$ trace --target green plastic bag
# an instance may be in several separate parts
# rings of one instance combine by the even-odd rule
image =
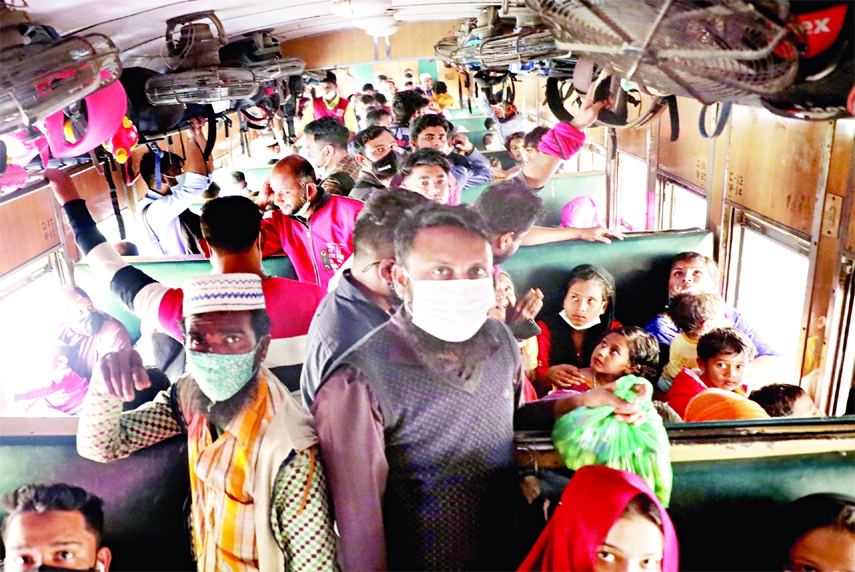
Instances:
[[[616,420],[613,414],[615,408],[607,406],[595,407],[580,407],[558,419],[552,433],[554,445],[568,468],[575,470],[588,465],[602,465],[635,473],[642,477],[665,506],[669,504],[673,478],[669,454],[670,444],[661,419],[649,398],[642,406],[644,422],[637,426]],[[650,386],[647,395],[652,396],[652,387],[648,381],[640,377],[628,375],[617,380],[615,395],[629,402],[637,396],[632,387],[642,383]]]

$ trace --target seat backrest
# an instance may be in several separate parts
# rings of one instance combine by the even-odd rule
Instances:
[[[137,257],[127,257],[126,260],[156,280],[170,287],[179,287],[186,279],[211,273],[211,263],[200,255],[190,257],[167,257],[159,258]],[[111,315],[124,324],[134,342],[140,338],[140,319],[109,291],[109,287],[95,276],[88,264],[76,264],[74,271],[75,284],[87,292],[95,307]],[[272,256],[263,260],[265,270],[268,275],[296,279],[296,275],[290,260],[284,256]]]
[[[480,129],[470,131],[466,133],[466,135],[471,143],[479,150],[484,151],[485,147],[483,143],[483,138],[485,134],[491,133],[495,134],[497,138],[501,141],[501,137],[496,131],[492,131],[484,129],[482,124]]]
[[[0,456],[3,466],[0,476],[0,494],[30,483],[63,483],[79,486],[104,500],[105,524],[104,544],[113,552],[112,570],[194,570],[184,506],[189,506],[189,481],[186,436],[178,436],[133,454],[128,458],[104,464],[84,459],[77,454],[74,436],[28,436],[0,437]]]
[[[247,184],[247,186],[251,191],[256,192],[260,191],[265,180],[270,177],[272,170],[272,166],[267,167],[247,169],[243,171]]]
[[[616,319],[625,324],[643,326],[650,319],[663,310],[667,302],[667,286],[672,257],[682,252],[693,251],[712,257],[714,241],[712,232],[696,230],[692,231],[671,231],[628,235],[623,241],[614,240],[610,245],[597,242],[571,241],[520,248],[518,252],[501,266],[513,279],[517,292],[521,294],[530,288],[540,288],[546,297],[541,315],[556,314],[561,310],[568,286],[567,277],[573,268],[581,264],[597,264],[607,269],[615,278],[617,294]]]
[[[589,195],[597,206],[600,220],[605,221],[607,196],[606,191],[606,177],[603,171],[581,173],[563,174],[551,178],[544,188],[537,192],[544,202],[545,217],[537,223],[542,226],[559,226],[561,222],[561,212],[565,205],[572,200],[585,195]],[[473,204],[477,198],[490,184],[485,184],[464,189],[461,193],[461,203]]]
[[[508,151],[504,150],[499,151],[483,151],[484,156],[489,160],[493,158],[498,158],[501,162],[501,167],[506,170],[510,169],[516,166],[517,164],[511,157]]]
[[[452,118],[451,121],[456,130],[464,128],[470,132],[481,131],[486,129],[485,124],[486,116],[474,117],[468,116],[461,118]]]

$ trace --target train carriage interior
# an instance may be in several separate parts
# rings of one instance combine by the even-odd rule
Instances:
[[[539,197],[536,226],[511,236],[520,248],[493,266],[493,289],[507,276],[518,299],[534,288],[543,300],[528,321],[540,334],[518,335],[530,404],[584,395],[551,377],[558,315],[568,324],[568,339],[585,329],[566,316],[577,267],[589,263],[610,276],[612,293],[602,292],[603,344],[613,328],[668,323],[674,340],[686,340],[699,367],[667,371],[682,355],[655,333],[660,351],[647,396],[664,404],[680,376],[715,394],[701,355],[709,332],[740,329],[749,346],[744,384],[728,392],[761,411],[753,417],[691,418],[692,399],[663,422],[673,482],[668,513],[677,532],[680,570],[785,570],[768,552],[789,503],[811,494],[844,495],[855,508],[855,8],[854,0],[271,0],[151,0],[144,4],[82,0],[0,0],[0,495],[31,483],[67,483],[103,499],[103,542],[112,552],[111,570],[227,570],[200,552],[193,442],[178,434],[106,464],[82,457],[80,437],[96,400],[84,397],[90,382],[70,357],[68,296],[80,290],[141,355],[164,370],[163,402],[180,414],[178,379],[194,369],[184,337],[190,314],[175,295],[188,279],[227,273],[204,214],[234,195],[252,199],[262,232],[245,248],[264,277],[311,284],[318,290],[301,332],[280,335],[266,287],[274,340],[251,374],[269,367],[305,414],[306,348],[314,312],[357,270],[352,235],[313,245],[312,217],[366,180],[423,194],[409,178],[440,166],[448,204],[482,208],[496,188],[524,188]],[[504,564],[514,570],[542,535],[574,474],[550,425],[514,428],[511,451],[514,475],[539,479],[539,505],[517,487],[507,504],[516,510],[514,556]],[[277,176],[295,161],[313,168],[313,194],[285,216]],[[752,393],[768,386],[786,386],[805,400],[811,414],[770,412]],[[695,338],[668,316],[708,294],[718,309]],[[170,223],[181,220],[178,252],[158,233],[149,206],[174,200]],[[269,250],[275,216],[309,235],[304,258],[289,251],[284,230]],[[414,158],[439,128],[442,160],[421,168]],[[84,384],[75,406],[56,384],[60,366]],[[680,290],[674,274],[679,264],[701,265],[705,274]],[[347,137],[342,146],[310,125],[329,116]],[[395,137],[389,155],[370,156],[380,133]],[[397,156],[398,178],[383,179],[377,164]],[[295,323],[305,300],[276,301]],[[144,311],[154,284],[162,284],[158,306]],[[385,108],[391,126],[364,137],[374,126]],[[419,116],[444,115],[446,128],[420,122]],[[86,370],[94,388],[101,377],[98,360]],[[63,200],[63,183],[86,203]],[[848,529],[855,572],[855,520]],[[356,166],[354,174],[332,167],[342,160]],[[108,265],[101,260],[103,242],[112,244]],[[167,304],[178,320],[162,327]],[[594,105],[602,108],[585,124],[578,123]],[[184,196],[204,178],[204,192]],[[11,552],[0,540],[0,563]],[[214,441],[223,433],[208,421]]]

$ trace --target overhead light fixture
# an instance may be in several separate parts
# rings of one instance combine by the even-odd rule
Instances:
[[[386,16],[382,15],[380,16],[375,16],[371,17],[359,18],[352,20],[352,24],[359,29],[367,30],[371,30],[391,27],[393,26],[397,26],[397,20],[392,16]]]
[[[365,30],[368,35],[374,37],[386,37],[392,35],[398,31],[398,25],[389,26],[378,28],[369,28]]]
[[[392,0],[334,0],[331,6],[331,10],[334,15],[345,18],[363,18],[382,15],[392,8]]]

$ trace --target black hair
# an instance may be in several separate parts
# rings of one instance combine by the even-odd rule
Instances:
[[[785,517],[781,519],[780,544],[778,551],[779,562],[783,569],[789,569],[789,552],[796,542],[803,536],[811,531],[819,528],[830,527],[855,533],[855,498],[849,495],[830,493],[821,493],[805,496],[791,503],[786,508]]]
[[[355,253],[361,253],[367,251],[374,254],[384,246],[394,247],[394,236],[396,227],[403,217],[418,207],[430,202],[427,198],[420,194],[401,188],[380,189],[372,193],[367,200],[356,221],[353,233],[353,242]]]
[[[525,133],[524,140],[524,146],[529,147],[537,147],[540,142],[542,138],[549,130],[549,128],[542,126],[537,126],[526,134]]]
[[[364,155],[366,145],[371,141],[381,136],[384,132],[392,135],[391,131],[386,127],[374,125],[363,130],[357,133],[354,140],[354,152],[357,154]]]
[[[24,485],[4,494],[2,498],[2,508],[7,514],[0,529],[4,543],[6,539],[7,527],[12,518],[21,513],[44,513],[50,511],[71,511],[80,512],[84,517],[87,529],[96,536],[96,546],[100,547],[103,534],[104,525],[103,500],[80,487],[59,483],[57,484],[32,484]]]
[[[241,196],[234,195],[213,199],[204,205],[200,219],[200,224],[203,236],[211,246],[233,254],[237,254],[248,251],[256,242],[260,234],[262,216],[254,202],[248,198]]]
[[[448,175],[451,171],[452,166],[450,161],[444,154],[437,150],[432,148],[420,149],[404,157],[399,165],[398,172],[404,180],[410,176],[415,168],[421,166],[440,166]]]
[[[719,354],[730,355],[736,355],[745,354],[749,360],[753,360],[756,355],[756,349],[752,341],[742,332],[735,328],[716,328],[707,333],[700,338],[697,347],[697,356],[705,363]]]
[[[322,83],[328,83],[337,84],[337,78],[335,74],[331,71],[326,71],[324,79],[321,80]]]
[[[697,334],[705,322],[712,320],[721,315],[725,305],[724,301],[718,294],[698,292],[690,290],[673,297],[669,305],[668,314],[679,329],[687,334]]]
[[[245,174],[243,172],[239,171],[235,171],[231,173],[231,178],[232,182],[236,184],[239,183],[246,182]]]
[[[389,80],[388,76],[387,76],[383,74],[379,74],[377,77],[378,81],[387,81]]]
[[[363,85],[361,91],[365,92],[366,91],[373,91],[374,89],[374,87],[372,83],[367,83]]]
[[[362,104],[366,105],[377,102],[376,101],[376,97],[370,94],[363,94],[359,96],[359,100]]]
[[[433,90],[435,94],[442,94],[447,93],[447,85],[446,83],[441,81],[436,81],[433,86]]]
[[[804,389],[796,385],[786,384],[771,384],[752,391],[748,398],[760,405],[770,417],[788,417],[793,415],[793,408],[796,400],[806,393]]]
[[[678,262],[694,262],[699,261],[705,264],[708,274],[714,282],[718,283],[720,277],[718,267],[712,259],[702,254],[691,251],[686,251],[678,254],[672,258],[670,269]]]
[[[405,90],[395,94],[392,105],[392,109],[396,123],[400,125],[409,125],[413,115],[425,107],[429,104],[429,100],[423,96],[412,90]]]
[[[492,129],[493,126],[497,124],[496,120],[492,118],[486,118],[484,122],[484,128],[488,130]]]
[[[149,188],[155,188],[157,181],[154,180],[155,170],[155,163],[156,159],[154,154],[149,150],[141,159],[138,170],[140,175]],[[169,152],[164,152],[161,158],[161,173],[170,166],[174,164],[181,166],[184,160],[176,154]]]
[[[629,502],[621,516],[633,516],[635,515],[645,517],[658,527],[661,531],[663,528],[662,516],[657,506],[650,496],[644,494],[638,494]]]
[[[409,136],[411,141],[416,141],[420,133],[429,127],[442,127],[445,131],[447,140],[452,136],[453,128],[452,124],[443,116],[438,114],[430,114],[428,115],[423,115],[414,119],[410,123],[409,128],[410,132]]]
[[[139,250],[136,244],[129,241],[124,240],[116,242],[113,245],[115,251],[122,256],[139,256]]]
[[[215,182],[211,181],[208,187],[202,194],[202,198],[208,201],[218,197],[220,193],[221,189],[219,185]]]
[[[368,128],[374,127],[383,117],[390,116],[391,118],[392,114],[386,109],[381,107],[369,110],[366,116],[366,124]]]
[[[336,117],[328,116],[312,121],[305,126],[304,131],[305,135],[312,135],[316,141],[324,145],[332,144],[337,150],[346,150],[349,139],[349,132],[346,126]]]
[[[375,94],[375,98],[378,103],[385,107],[387,105],[388,101],[387,97],[382,93],[379,92]]]
[[[580,364],[589,364],[594,349],[604,336],[611,331],[613,322],[616,302],[616,290],[614,278],[605,268],[596,265],[584,264],[572,269],[568,277],[567,286],[567,292],[576,282],[595,282],[599,284],[602,290],[602,298],[607,304],[605,311],[600,317],[600,323],[585,330]],[[570,343],[572,344],[572,337]]]
[[[532,226],[545,212],[542,198],[518,182],[509,181],[493,184],[480,194],[473,206],[482,216],[490,232],[494,236],[512,232],[519,235],[528,231]]]
[[[410,87],[414,86],[413,82],[411,81],[407,81],[406,83],[405,81],[404,87],[410,86]]]
[[[426,228],[441,227],[454,227],[459,228],[471,235],[489,241],[489,236],[482,217],[476,212],[464,205],[451,206],[447,205],[439,205],[431,202],[415,209],[402,218],[395,230],[394,242],[396,259],[399,263],[405,263],[412,249],[413,244],[419,231]]]
[[[496,136],[498,134],[491,132],[484,134],[482,138],[482,143],[485,147],[487,144],[487,139],[488,137],[492,138]]]
[[[519,139],[525,140],[525,132],[520,131],[509,134],[507,137],[504,144],[506,150],[509,152],[511,151],[511,144],[514,140]]]
[[[654,382],[659,379],[658,370],[660,348],[656,338],[639,327],[633,326],[622,326],[605,333],[604,337],[613,334],[622,335],[628,347],[630,364],[633,368],[633,374]]]

